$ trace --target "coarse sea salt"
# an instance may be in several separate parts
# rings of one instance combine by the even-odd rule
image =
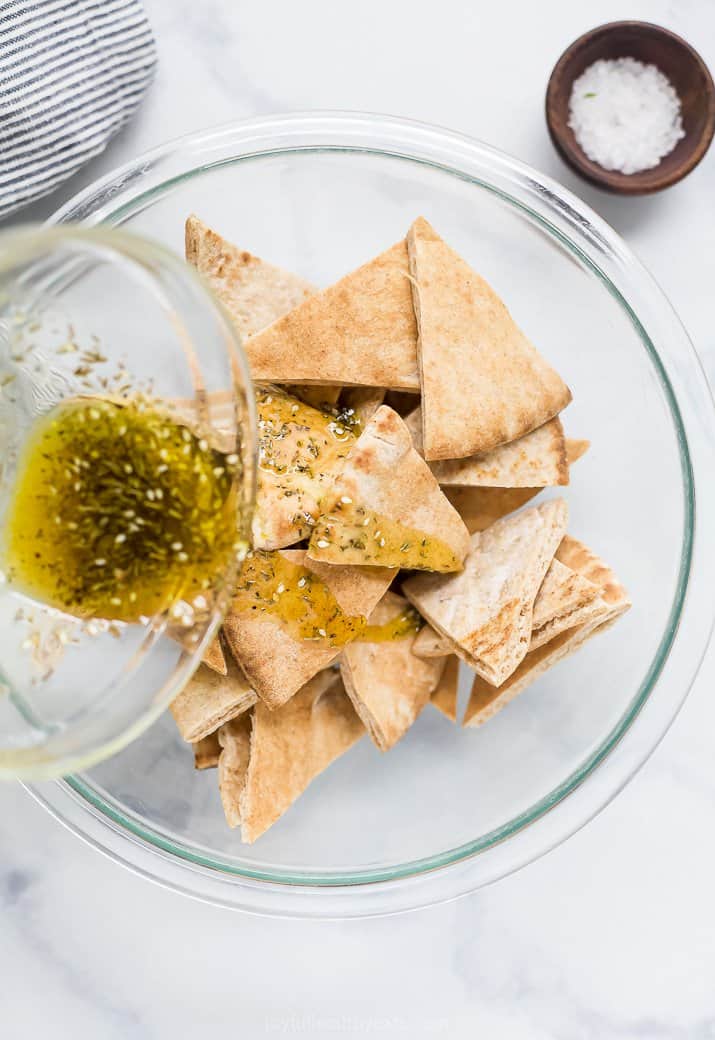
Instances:
[[[573,84],[569,106],[569,123],[580,146],[588,157],[605,169],[631,174],[657,166],[661,159],[670,153],[684,135],[680,100],[670,81],[656,66],[625,57],[612,60],[599,60],[590,65]]]

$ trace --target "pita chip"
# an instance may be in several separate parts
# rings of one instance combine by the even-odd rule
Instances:
[[[350,448],[355,442],[355,436],[331,414],[320,411],[274,388],[256,391],[259,439],[259,458],[255,507],[252,524],[252,540],[254,549],[271,550],[288,546],[310,535],[320,511],[319,504],[342,466]]]
[[[529,652],[517,669],[499,688],[495,689],[476,676],[463,724],[467,726],[477,726],[487,721],[551,667],[569,656],[594,635],[610,627],[630,606],[628,594],[611,569],[581,542],[566,535],[557,551],[557,560],[576,571],[585,579],[597,585],[599,589],[599,600],[606,605],[607,611],[585,622],[561,632],[548,642]]]
[[[285,387],[286,391],[312,407],[322,411],[329,411],[336,406],[342,390],[342,386],[322,385],[313,386],[309,385],[290,384]]]
[[[446,496],[459,513],[471,534],[477,531],[484,530],[499,519],[523,507],[540,492],[543,488],[501,488],[479,487],[444,487],[444,491]],[[565,443],[569,467],[588,450],[589,442],[585,440],[573,440],[566,438]]]
[[[217,634],[208,645],[201,660],[208,668],[225,677],[228,673],[227,664],[223,649],[218,634]]]
[[[435,630],[449,639],[453,650],[494,686],[500,685],[516,668],[527,653],[531,634],[534,601],[556,550],[565,532],[568,514],[566,503],[558,498],[497,521],[489,528],[472,536],[471,548],[462,572],[452,575],[416,575],[404,583],[403,592]]]
[[[202,663],[194,675],[169,706],[183,740],[195,743],[214,732],[224,723],[250,708],[256,702],[256,695],[243,673],[233,662],[227,662],[227,675],[223,676],[211,670]]]
[[[320,576],[306,568],[305,550],[285,550],[272,553],[255,553],[247,557],[238,580],[232,606],[224,621],[223,632],[230,648],[261,700],[271,708],[279,708],[320,671],[326,668],[338,657],[346,643],[357,637],[364,626],[364,619],[389,585],[391,573],[376,574],[374,569],[335,567],[322,572]],[[350,615],[340,608],[338,599],[353,609]]]
[[[489,452],[497,446],[516,440],[558,414],[572,400],[568,387],[523,334],[494,290],[440,238],[424,218],[418,218],[409,231],[407,241],[414,303],[419,329],[418,353],[422,393],[424,455],[427,460],[451,459]]]
[[[219,744],[217,732],[215,732],[193,743],[194,761],[196,770],[202,770],[217,767],[221,749]]]
[[[244,725],[223,727],[219,734],[222,747],[219,769],[220,791],[227,821],[232,828],[240,824],[242,841],[252,843],[273,824],[324,769],[353,745],[364,733],[364,728],[356,714],[338,676],[331,672],[322,672],[309,682],[286,704],[274,711],[259,703],[252,714],[250,728]]]
[[[295,308],[316,291],[311,284],[298,276],[266,262],[233,245],[211,229],[194,215],[186,220],[185,235],[185,257],[208,282],[215,294],[227,309],[243,339],[251,336],[270,325],[277,319]]]
[[[349,453],[342,470],[321,504],[321,515],[311,535],[309,558],[324,562],[360,565],[374,565],[441,571],[455,571],[461,567],[469,545],[468,531],[457,513],[447,500],[425,462],[415,450],[408,430],[403,421],[392,409],[383,405],[378,409]]]
[[[438,682],[443,669],[444,661],[428,661],[414,656],[412,649],[416,633],[412,632],[400,637],[371,642],[367,636],[345,647],[340,660],[341,675],[347,692],[370,737],[380,750],[387,751],[400,739],[413,723],[429,699]],[[369,624],[379,628],[403,614],[408,604],[405,599],[388,591],[369,617]]]
[[[419,390],[416,349],[417,331],[411,295],[406,246],[403,240],[330,287],[304,300],[299,306],[247,341],[245,347],[254,379],[270,383],[339,384],[414,390]]]
[[[431,696],[431,701],[434,706],[453,722],[456,722],[457,715],[459,672],[459,658],[455,655],[450,655],[445,662],[442,674],[436,687]]]
[[[425,623],[418,633],[413,646],[413,653],[419,657],[428,658],[437,658],[449,656],[453,653],[452,644],[450,640],[436,631],[429,624]]]
[[[254,715],[253,711],[240,716],[222,726],[217,733],[220,749],[218,768],[219,791],[227,823],[232,829],[240,825],[240,797],[245,787],[250,755],[250,741]]]
[[[530,651],[546,642],[560,631],[596,617],[606,609],[599,595],[600,588],[554,558],[551,563],[534,602],[531,639],[529,645]],[[435,631],[430,625],[425,624],[415,640],[413,651],[416,655],[426,658],[444,657],[452,653],[451,640]]]
[[[340,409],[342,414],[346,414],[356,424],[358,429],[363,429],[386,398],[384,389],[368,387],[348,387],[343,391],[340,402]]]
[[[569,471],[562,425],[559,418],[555,418],[513,442],[502,445],[483,455],[429,463],[431,469],[441,486],[479,486],[505,488],[530,488],[563,485],[569,482]],[[422,454],[422,408],[418,409],[405,420],[418,450]]]
[[[341,610],[347,615],[368,617],[384,595],[398,572],[397,568],[375,567],[357,567],[323,563],[311,559],[303,553],[302,565],[328,586]]]
[[[529,649],[531,651],[548,642],[562,631],[606,615],[609,609],[600,596],[600,587],[555,558],[552,562],[535,601],[531,637]]]
[[[590,446],[590,441],[583,439],[579,439],[565,438],[565,445],[567,461],[568,465],[570,466],[581,458],[588,450]]]

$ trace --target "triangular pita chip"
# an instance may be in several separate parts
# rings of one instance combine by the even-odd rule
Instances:
[[[397,638],[373,642],[361,639],[345,647],[340,660],[341,674],[347,691],[372,740],[381,751],[389,750],[404,734],[413,723],[427,702],[439,679],[443,668],[443,662],[420,660],[411,651],[416,633],[412,632]],[[406,610],[407,602],[401,597],[388,591],[369,617],[369,625],[379,627],[387,624]]]
[[[530,488],[563,485],[569,483],[569,471],[562,425],[557,417],[520,438],[482,455],[459,459],[430,462],[431,469],[441,486],[476,486],[506,488]],[[422,454],[422,409],[418,408],[405,420],[417,449]]]
[[[460,514],[470,533],[483,530],[490,526],[497,520],[521,508],[538,494],[543,488],[514,488],[444,487],[445,495]],[[579,459],[588,450],[589,442],[585,440],[573,440],[566,438],[565,443],[569,466]]]
[[[247,679],[233,661],[228,663],[228,676],[221,676],[202,664],[194,675],[169,706],[183,740],[194,743],[214,732],[224,723],[250,708],[256,702],[256,695]]]
[[[425,623],[418,633],[413,646],[413,653],[422,658],[437,658],[449,656],[453,653],[451,640],[437,632],[431,625]]]
[[[323,672],[312,680],[285,705],[272,712],[259,702],[252,714],[252,726],[248,735],[245,727],[223,727],[218,736],[223,748],[219,764],[220,789],[226,817],[230,826],[241,825],[241,839],[250,844],[266,831],[292,804],[316,776],[360,739],[364,731],[338,676],[330,672]]]
[[[223,649],[218,634],[217,634],[208,645],[202,657],[202,662],[209,668],[224,677],[228,674],[227,664]]]
[[[251,681],[259,697],[271,708],[277,708],[288,700],[310,679],[337,658],[346,643],[359,635],[366,618],[389,584],[392,576],[386,569],[380,576],[375,569],[336,567],[323,572],[320,577],[306,569],[305,550],[285,550],[278,553],[257,553],[247,557],[237,583],[234,600],[224,622],[223,632],[232,652]],[[350,615],[340,609],[337,598],[354,608]]]
[[[285,387],[285,390],[305,403],[319,410],[328,411],[336,406],[342,390],[340,385],[320,385],[314,386],[310,385],[290,384]]]
[[[424,456],[429,460],[451,459],[485,453],[500,445],[517,439],[556,416],[572,400],[569,389],[516,325],[505,306],[490,286],[440,238],[424,218],[418,218],[410,229],[407,240],[415,310],[419,327],[418,351],[422,392]]]
[[[600,596],[599,586],[554,558],[535,600],[531,636],[529,647],[530,652],[552,639],[561,632],[580,624],[604,617],[610,609]]]
[[[472,547],[461,573],[453,575],[416,575],[404,583],[403,592],[435,629],[450,639],[453,650],[490,683],[498,686],[513,672],[527,652],[531,633],[533,605],[538,591],[566,528],[568,512],[565,501],[557,499],[498,521],[485,531],[472,535]]]
[[[242,337],[246,338],[265,328],[296,307],[316,291],[314,286],[298,276],[266,262],[235,246],[211,229],[193,214],[187,219],[185,229],[185,257],[209,283],[214,293],[227,309]]]
[[[554,558],[534,600],[532,628],[528,651],[535,649],[563,630],[588,620],[594,619],[608,610],[599,596],[600,588]],[[415,640],[413,651],[416,655],[426,658],[444,657],[452,653],[452,641],[425,624]]]
[[[355,424],[358,431],[363,429],[383,402],[385,397],[384,389],[368,387],[349,387],[343,390],[340,402],[340,412]]]
[[[221,750],[217,732],[215,732],[193,743],[194,760],[196,770],[202,770],[217,767]]]
[[[450,720],[456,722],[457,714],[459,675],[459,658],[455,655],[450,655],[445,661],[443,671],[437,686],[431,696],[431,703]]]
[[[425,462],[414,449],[410,435],[402,419],[390,408],[381,405],[351,450],[341,472],[321,504],[321,516],[311,535],[309,557],[324,562],[388,566],[453,572],[461,567],[469,545],[468,533],[461,519],[443,494]]]
[[[323,563],[304,556],[301,563],[328,586],[340,608],[346,614],[352,616],[360,615],[367,618],[382,598],[397,573],[397,568],[375,567],[357,567]]]
[[[341,468],[350,448],[355,442],[355,436],[332,415],[319,411],[291,396],[271,388],[256,391],[258,417],[259,455],[255,509],[252,524],[253,548],[271,550],[291,545],[309,535],[320,512],[319,503]]]
[[[218,764],[218,778],[220,795],[227,823],[231,829],[240,825],[240,797],[245,785],[250,756],[250,745],[254,714],[252,711],[229,722],[220,728],[217,735],[221,749]]]
[[[488,720],[551,667],[574,652],[592,636],[608,628],[630,605],[628,594],[610,568],[582,543],[566,535],[557,552],[557,559],[599,587],[599,599],[607,605],[607,613],[562,632],[551,640],[528,654],[517,669],[497,690],[476,676],[463,724],[475,727]]]
[[[246,342],[245,347],[254,379],[267,382],[313,384],[323,383],[394,388],[419,389],[416,351],[417,331],[411,296],[406,246],[403,240],[330,287],[308,298],[298,307]]]
[[[565,445],[567,461],[569,466],[580,459],[588,450],[590,446],[590,440],[582,439],[565,438]]]

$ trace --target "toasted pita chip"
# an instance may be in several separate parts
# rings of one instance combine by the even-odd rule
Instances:
[[[202,770],[217,767],[221,750],[217,733],[213,733],[193,743],[194,759],[196,770]]]
[[[323,563],[311,559],[303,554],[302,565],[327,585],[344,614],[352,616],[360,615],[367,618],[382,598],[398,572],[397,568],[375,567],[357,567]]]
[[[441,486],[477,486],[507,488],[531,488],[569,484],[569,471],[562,425],[557,417],[513,442],[498,447],[484,455],[429,463],[431,469]],[[410,431],[417,450],[422,454],[422,409],[418,408],[405,421]]]
[[[243,842],[252,843],[272,825],[323,770],[353,745],[364,733],[364,728],[354,710],[338,676],[333,673],[320,673],[281,708],[271,712],[260,702],[254,710],[246,763],[246,738],[244,730],[235,735],[222,729],[220,736],[223,747],[219,768],[222,774],[221,795],[227,820],[232,827],[240,824]],[[229,753],[224,770],[224,754]]]
[[[367,387],[349,387],[343,391],[340,401],[340,413],[349,417],[359,430],[363,429],[383,402],[385,397],[385,389]]]
[[[473,536],[471,549],[462,572],[454,575],[415,575],[403,584],[404,594],[436,630],[450,639],[453,650],[494,686],[499,685],[513,672],[527,652],[531,633],[534,600],[555,552],[565,533],[568,514],[566,503],[559,498],[498,521],[488,529]]]
[[[518,668],[499,688],[495,689],[476,676],[463,724],[476,727],[487,721],[547,670],[574,652],[592,636],[610,627],[630,606],[628,594],[610,568],[582,543],[566,535],[557,552],[557,559],[599,587],[599,599],[607,605],[608,612],[595,619],[562,632],[547,643],[528,653]]]
[[[554,558],[535,600],[529,652],[533,651],[562,632],[577,625],[605,617],[609,609],[600,596],[599,586],[585,578],[574,570]]]
[[[440,658],[450,656],[453,652],[451,640],[437,632],[429,624],[425,623],[419,632],[413,645],[413,654],[423,658]]]
[[[355,436],[331,414],[319,411],[291,396],[272,388],[256,391],[259,433],[259,458],[256,501],[252,524],[253,548],[271,550],[291,545],[310,534],[320,511],[319,503],[341,468],[350,448],[355,442]]]
[[[217,734],[221,749],[218,764],[219,791],[228,827],[234,828],[240,825],[240,803],[241,795],[245,787],[250,756],[251,733],[254,722],[254,712],[250,711],[220,727]]]
[[[329,411],[336,406],[342,390],[340,385],[320,385],[316,386],[295,384],[290,384],[285,387],[286,391],[312,407],[322,411]]]
[[[443,671],[437,686],[431,696],[431,703],[450,720],[456,722],[457,717],[459,670],[459,658],[455,655],[450,655],[445,661]]]
[[[392,409],[381,405],[351,450],[343,468],[321,505],[321,516],[314,528],[309,547],[309,556],[317,561],[362,565],[379,565],[453,572],[461,567],[469,545],[469,535],[463,523],[440,489],[427,465],[416,452],[404,422]]]
[[[402,240],[331,287],[307,299],[298,307],[246,342],[245,346],[254,379],[267,382],[313,384],[342,384],[419,390],[416,350],[417,332],[409,281],[406,245]]]
[[[360,634],[366,618],[389,584],[392,573],[374,568],[330,568],[319,575],[308,570],[304,550],[285,550],[277,553],[257,553],[247,558],[238,581],[232,607],[224,622],[223,633],[232,652],[251,681],[259,697],[271,708],[278,708],[321,670],[327,668],[338,656],[346,643]],[[340,608],[338,598],[354,611],[349,614]]]
[[[541,488],[521,488],[513,489],[470,487],[444,487],[444,492],[449,501],[460,514],[470,534],[485,530],[498,520],[520,509],[541,492]]]
[[[215,294],[227,309],[242,337],[249,337],[270,325],[276,320],[296,307],[316,291],[314,286],[298,276],[274,266],[233,245],[211,229],[193,214],[186,220],[185,235],[185,258],[206,278]]]
[[[341,674],[348,694],[374,743],[382,751],[388,750],[400,739],[413,723],[429,699],[439,680],[444,662],[423,660],[411,653],[415,637],[414,631],[398,638],[372,642],[361,639],[344,648],[340,661]],[[369,617],[369,625],[378,627],[386,625],[405,610],[407,603],[402,597],[388,591]]]
[[[597,617],[607,609],[600,598],[598,586],[584,578],[572,569],[553,559],[534,601],[532,627],[529,650],[535,649],[564,629]],[[444,657],[452,653],[452,641],[434,630],[430,625],[425,624],[414,641],[413,653],[424,658],[435,658]]]
[[[202,661],[208,668],[225,677],[228,673],[227,664],[223,649],[218,634],[217,634],[208,645],[202,657]]]
[[[541,488],[443,487],[446,496],[459,513],[471,534],[486,529],[499,519],[521,508],[540,493]],[[571,440],[566,437],[565,442],[567,459],[570,466],[588,450],[589,442],[585,440]]]
[[[583,439],[579,439],[565,438],[565,446],[568,465],[570,466],[581,458],[588,450],[590,446],[590,441]]]
[[[169,706],[183,740],[194,743],[216,731],[219,726],[250,708],[256,702],[256,695],[247,679],[234,662],[227,662],[228,674],[223,677],[202,664],[187,684]]]
[[[459,257],[437,234],[424,218],[418,218],[409,231],[407,241],[415,311],[419,328],[418,352],[422,393],[424,454],[427,460],[452,459],[484,453],[520,437],[556,416],[571,400],[571,392],[516,325],[505,306],[490,286]]]

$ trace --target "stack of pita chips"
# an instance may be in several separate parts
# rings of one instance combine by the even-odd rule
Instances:
[[[571,467],[588,449],[588,441],[566,438],[560,415],[571,399],[570,390],[515,323],[498,295],[422,218],[416,219],[407,236],[324,291],[226,241],[193,216],[186,227],[187,256],[223,301],[242,336],[255,382],[259,417],[259,475],[253,542],[220,637],[172,708],[182,737],[193,745],[197,769],[217,765],[226,820],[250,843],[271,826],[317,775],[365,733],[382,752],[403,738],[429,700],[455,722],[460,661],[476,673],[463,724],[479,726],[544,672],[616,619],[629,605],[627,594],[607,565],[567,533],[568,508],[561,498],[522,508],[545,488],[568,485]],[[207,404],[220,428],[222,401]]]

